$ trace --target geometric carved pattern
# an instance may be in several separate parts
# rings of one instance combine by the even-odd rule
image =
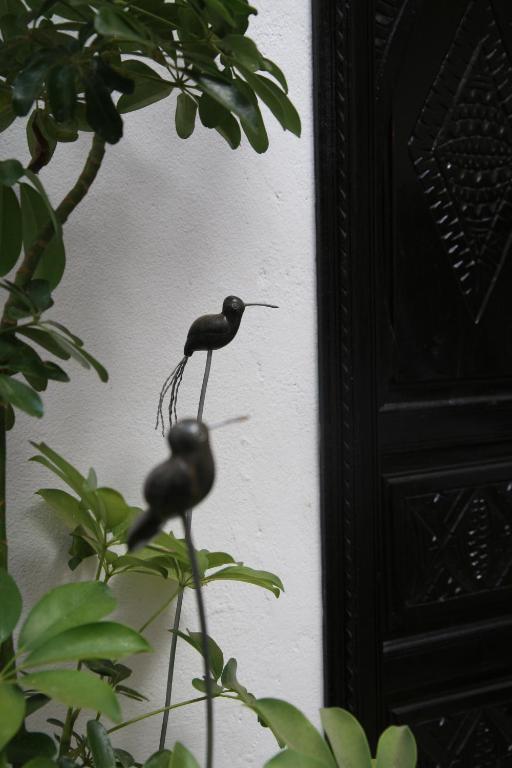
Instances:
[[[434,218],[458,286],[475,323],[481,319],[510,247],[512,230],[512,69],[497,26],[490,3],[486,0],[485,25],[476,25],[472,15],[482,11],[481,3],[472,2],[463,18],[451,47],[443,62],[409,142],[410,153]]]
[[[405,498],[407,526],[405,540],[409,553],[411,568],[406,597],[408,607],[441,602],[487,590],[497,589],[512,585],[512,483],[504,482],[472,488],[455,489]]]
[[[469,710],[463,713],[421,722],[412,727],[418,743],[420,757],[419,768],[512,768],[512,705],[499,705]]]

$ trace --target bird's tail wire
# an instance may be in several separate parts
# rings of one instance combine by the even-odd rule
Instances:
[[[169,424],[172,425],[173,419],[173,413],[174,415],[174,421],[177,422],[177,401],[179,389],[181,384],[185,367],[189,357],[185,356],[179,365],[171,390],[171,396],[169,404]]]
[[[172,408],[176,418],[176,407],[177,389],[176,384],[180,385],[184,369],[188,360],[188,356],[184,356],[166,379],[163,384],[160,392],[157,410],[155,429],[161,424],[162,434],[165,434],[165,422],[163,412],[163,403],[170,388],[171,390],[171,398],[169,411],[170,421],[172,424]]]

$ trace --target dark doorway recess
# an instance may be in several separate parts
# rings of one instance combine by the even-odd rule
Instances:
[[[319,332],[321,413],[326,701],[355,711],[373,737],[388,722],[408,722],[420,742],[421,768],[475,768],[512,766],[512,2],[506,0],[314,0]]]

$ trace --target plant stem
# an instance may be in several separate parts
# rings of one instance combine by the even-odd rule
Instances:
[[[206,696],[196,698],[158,709],[124,722],[112,728],[107,731],[109,734],[131,725],[148,718],[162,713],[169,710],[177,709],[184,706],[206,700]]]
[[[66,222],[70,215],[83,199],[89,190],[97,175],[105,153],[105,141],[95,134],[93,140],[92,145],[83,168],[76,182],[55,210],[56,217],[62,225]],[[24,288],[32,278],[36,270],[45,249],[54,235],[54,225],[49,221],[39,233],[37,238],[29,249],[16,273],[14,283],[20,287]],[[10,320],[7,313],[14,300],[10,295],[5,305],[1,326],[15,325],[14,321]]]
[[[6,522],[6,432],[5,419],[6,405],[2,404],[0,408],[0,567],[7,570],[8,566],[8,552]]]
[[[160,750],[164,749],[165,745],[172,694],[173,681],[178,637],[177,631],[179,630],[183,602],[184,590],[181,590],[176,606],[169,659],[164,712],[162,723],[159,746]],[[197,421],[202,421],[203,412],[206,393],[211,367],[212,351],[208,350],[198,409]],[[192,518],[192,513],[190,509],[185,516],[185,528],[191,528]]]
[[[200,621],[202,652],[204,663],[204,673],[206,688],[207,728],[206,768],[212,768],[213,762],[213,701],[212,682],[210,670],[211,664],[206,614],[203,598],[201,583],[201,576],[198,564],[196,553],[193,542],[190,523],[184,517],[183,524],[184,522],[185,535],[191,563],[196,595],[198,611]]]
[[[95,134],[92,145],[83,168],[75,184],[58,206],[55,212],[57,218],[61,224],[65,223],[72,212],[86,195],[96,177],[105,153],[105,141]],[[7,523],[6,516],[6,443],[5,406],[1,405],[0,410],[0,567],[7,569],[8,563]],[[16,273],[14,283],[20,287],[24,288],[32,278],[35,272],[46,247],[54,236],[54,227],[50,220],[39,234],[32,246],[26,253]],[[4,667],[6,662],[13,657],[13,640],[10,636],[2,645],[0,649],[0,670]],[[16,327],[16,321],[11,320],[8,315],[8,311],[14,300],[11,293],[5,303],[2,317],[0,324],[1,329]]]
[[[7,522],[6,515],[6,408],[6,404],[1,404],[0,407],[0,568],[7,570],[8,566]],[[11,664],[14,652],[12,635],[4,641],[0,648],[0,670]]]
[[[67,712],[66,719],[62,730],[59,751],[59,757],[65,757],[69,751],[71,744],[71,739],[73,734],[73,730],[77,719],[80,713],[81,709],[74,710],[70,707]]]

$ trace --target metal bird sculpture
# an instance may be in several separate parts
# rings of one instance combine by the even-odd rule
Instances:
[[[196,319],[190,327],[184,349],[184,356],[163,384],[159,399],[155,430],[161,424],[163,434],[165,429],[165,425],[163,413],[163,405],[166,395],[170,390],[169,415],[169,421],[177,420],[176,404],[179,390],[187,362],[193,353],[197,351],[206,351],[210,353],[229,344],[237,334],[245,308],[253,306],[262,306],[277,309],[276,305],[261,303],[246,303],[237,296],[229,296],[224,299],[221,314],[204,315]]]
[[[215,476],[215,466],[210,446],[208,429],[200,420],[186,419],[175,424],[168,433],[168,440],[171,450],[171,456],[152,470],[145,481],[144,494],[149,508],[134,525],[128,536],[128,551],[140,546],[151,539],[169,518],[182,517],[196,596],[201,629],[201,639],[206,690],[207,722],[206,768],[213,768],[213,688],[210,674],[211,664],[206,614],[202,593],[201,576],[192,536],[189,511],[206,497],[213,485]],[[168,680],[168,695],[170,701],[170,689]]]
[[[172,454],[168,459],[155,467],[147,477],[144,488],[144,495],[149,508],[134,525],[128,536],[128,549],[133,550],[150,540],[160,529],[167,520],[177,516],[185,518],[185,514],[204,499],[211,489],[215,478],[215,468],[209,441],[209,432],[204,424],[194,419],[186,419],[176,423],[169,432],[168,439]]]

